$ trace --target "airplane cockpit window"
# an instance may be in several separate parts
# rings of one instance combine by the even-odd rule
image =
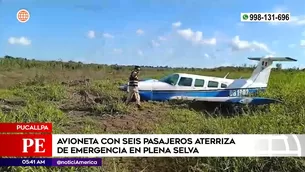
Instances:
[[[167,83],[171,85],[176,85],[177,82],[179,78],[179,75],[177,74],[172,74],[174,75],[170,75],[163,78],[159,80],[159,81]]]
[[[192,78],[182,77],[181,77],[179,82],[178,85],[181,86],[191,86],[192,84]]]
[[[221,84],[221,88],[227,88],[227,85],[225,84]]]
[[[220,83],[213,81],[209,81],[208,83],[208,87],[213,88],[218,88],[218,84]]]
[[[197,87],[203,87],[204,85],[204,83],[205,81],[201,79],[196,79],[195,82],[194,86]]]

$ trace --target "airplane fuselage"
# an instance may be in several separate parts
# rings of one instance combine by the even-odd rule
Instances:
[[[253,97],[258,93],[265,90],[267,87],[272,66],[273,61],[298,61],[289,57],[278,57],[274,58],[266,57],[259,58],[255,57],[251,57],[248,59],[258,61],[258,64],[252,73],[251,77],[247,79],[231,79],[215,77],[196,75],[181,73],[175,73],[158,80],[148,80],[139,82],[139,92],[142,100],[151,100],[160,101],[180,99],[208,102],[228,103],[247,104],[253,104],[258,105],[282,102],[273,98]],[[128,86],[126,85],[119,88],[122,90],[128,90]]]
[[[139,93],[142,101],[143,100],[163,101],[172,99],[174,97],[239,97],[254,94],[261,90],[264,90],[264,87],[246,88],[227,88],[236,80],[223,78],[196,75],[180,73],[176,73],[163,78],[159,80],[155,80],[153,79],[139,82]],[[127,91],[128,87],[127,85],[121,87],[121,90]]]
[[[259,91],[263,91],[265,89],[263,88],[248,88],[244,89],[240,88],[241,89],[229,89],[209,90],[140,90],[139,93],[142,100],[143,100],[163,101],[173,99],[173,97],[223,97],[241,97],[245,96],[254,95],[258,93]]]

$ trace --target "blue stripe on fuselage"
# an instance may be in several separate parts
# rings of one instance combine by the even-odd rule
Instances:
[[[238,89],[228,89],[208,90],[140,90],[139,92],[142,100],[149,100],[160,101],[169,100],[171,97],[176,96],[180,96],[201,97],[242,97],[251,95],[256,94],[260,91],[264,91],[266,89],[264,88],[242,88]]]

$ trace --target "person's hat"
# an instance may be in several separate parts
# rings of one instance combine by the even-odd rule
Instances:
[[[140,70],[140,66],[135,66],[134,70],[135,69],[136,70]]]

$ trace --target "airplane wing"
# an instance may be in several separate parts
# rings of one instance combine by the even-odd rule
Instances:
[[[170,98],[172,99],[170,100],[186,100],[197,101],[208,102],[223,103],[242,104],[246,104],[261,105],[275,103],[283,103],[280,101],[275,99],[260,97],[199,97],[181,96],[175,96]]]

